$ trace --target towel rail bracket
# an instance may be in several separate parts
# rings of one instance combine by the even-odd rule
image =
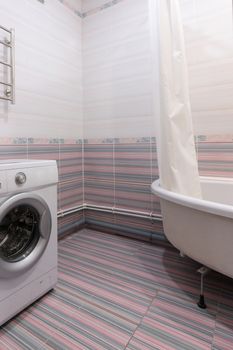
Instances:
[[[6,47],[7,52],[7,56],[8,56],[6,60],[0,61],[0,67],[3,68],[3,72],[5,72],[6,77],[7,81],[0,81],[0,85],[2,85],[6,87],[4,91],[0,96],[0,100],[10,101],[13,105],[15,102],[15,36],[14,29],[8,29],[3,26],[0,25],[0,30],[2,30],[6,33],[7,37],[6,37],[2,40],[0,40],[0,45],[2,45]]]

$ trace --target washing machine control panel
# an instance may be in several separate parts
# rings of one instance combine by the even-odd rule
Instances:
[[[26,181],[26,177],[25,173],[21,172],[20,172],[16,174],[15,179],[15,183],[18,185],[23,185]]]

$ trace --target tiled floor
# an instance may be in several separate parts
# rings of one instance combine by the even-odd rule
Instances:
[[[198,264],[187,258],[180,258],[176,250],[168,245],[153,245],[118,236],[109,235],[85,229],[59,242],[59,282],[55,290],[51,292],[19,315],[0,329],[0,350],[39,349],[66,349],[147,350],[178,350],[221,349],[228,350],[233,349],[233,281],[216,273],[209,274],[206,279],[206,300],[209,308],[203,311],[196,306],[197,296],[199,292],[199,277],[196,271]]]

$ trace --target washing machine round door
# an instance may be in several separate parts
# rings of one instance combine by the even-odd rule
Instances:
[[[26,193],[21,193],[10,198],[0,205],[0,278],[9,278],[16,276],[25,272],[32,268],[40,258],[45,250],[50,238],[52,223],[51,214],[48,205],[40,196]]]

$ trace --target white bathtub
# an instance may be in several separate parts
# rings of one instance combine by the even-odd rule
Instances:
[[[165,234],[169,241],[178,249],[188,256],[208,267],[233,278],[233,179],[223,178],[215,178],[201,177],[201,183],[203,199],[198,199],[181,195],[173,192],[168,191],[160,187],[159,180],[152,183],[152,192],[160,198]]]

